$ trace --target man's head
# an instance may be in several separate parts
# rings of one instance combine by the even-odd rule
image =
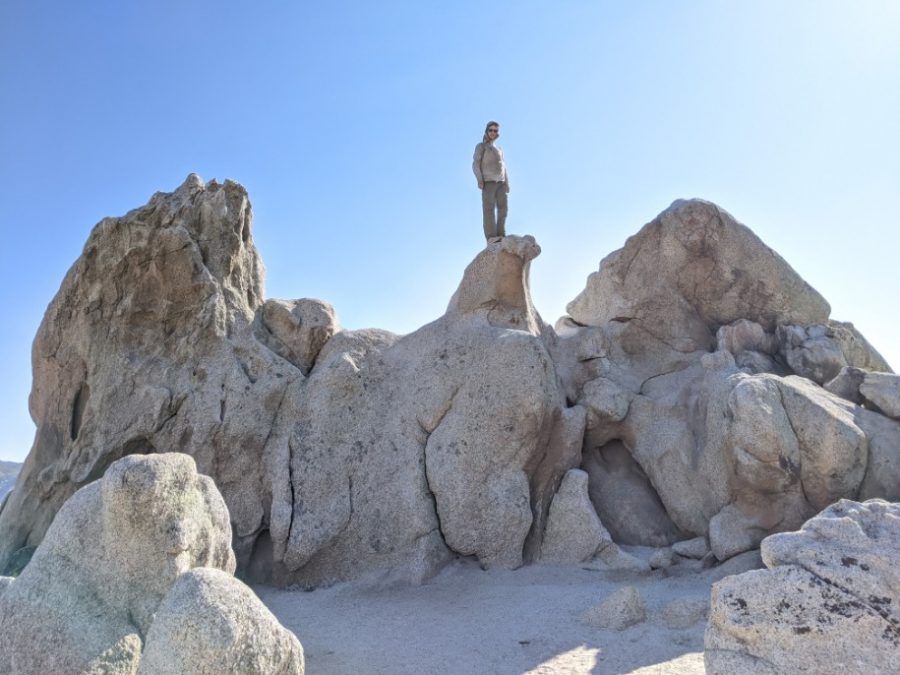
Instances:
[[[483,139],[484,142],[492,142],[496,140],[499,136],[499,125],[496,121],[491,121],[487,123],[484,134]]]

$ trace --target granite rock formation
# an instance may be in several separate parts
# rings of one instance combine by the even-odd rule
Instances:
[[[144,673],[179,672],[190,674],[233,671],[231,667],[220,669],[214,664],[241,665],[241,673],[303,673],[302,647],[294,636],[282,628],[246,587],[232,576],[235,566],[228,511],[211,478],[197,474],[194,461],[185,454],[167,453],[147,456],[133,455],[114,462],[102,477],[77,491],[58,513],[30,563],[18,578],[6,581],[0,593],[0,673]],[[191,609],[191,621],[184,621],[185,604]],[[165,667],[166,660],[180,664],[174,669]],[[143,664],[143,652],[153,655]]]
[[[711,611],[705,637],[705,664],[709,674],[792,673],[859,674],[899,672],[900,662],[900,505],[874,499],[863,503],[841,500],[807,522],[799,531],[773,535],[762,541],[762,556],[767,568],[725,578],[713,586]]]
[[[379,329],[342,330],[333,307],[318,299],[265,300],[261,264],[250,230],[250,204],[242,186],[190,177],[175,192],[157,194],[142,208],[98,224],[51,304],[34,343],[31,412],[38,430],[17,487],[0,510],[0,571],[27,559],[64,501],[124,455],[174,451],[188,453],[219,488],[230,513],[238,572],[256,580],[310,587],[371,575],[390,580],[422,581],[455,556],[472,556],[485,566],[514,567],[540,558],[579,559],[599,536],[596,556],[616,550],[596,524],[616,543],[660,547],[695,539],[721,560],[754,548],[770,533],[790,530],[838,499],[898,498],[900,487],[900,423],[896,418],[896,376],[852,324],[833,321],[826,301],[750,231],[714,204],[698,200],[676,202],[604,260],[554,329],[543,321],[531,301],[528,269],[541,250],[531,236],[510,236],[486,246],[467,267],[443,317],[403,337]],[[587,500],[580,484],[559,485],[572,468],[586,472]],[[554,521],[579,523],[576,529],[555,527]]]
[[[573,355],[569,397],[589,410],[582,466],[590,475],[591,497],[615,541],[655,546],[704,535],[719,560],[758,546],[767,534],[796,528],[815,513],[841,498],[896,497],[900,451],[894,421],[877,412],[892,408],[886,402],[863,408],[861,399],[820,387],[854,368],[891,397],[890,376],[869,372],[890,370],[886,362],[851,324],[830,320],[828,303],[749,230],[716,205],[699,200],[678,201],[627,241],[624,248],[607,256],[556,326],[566,354]]]

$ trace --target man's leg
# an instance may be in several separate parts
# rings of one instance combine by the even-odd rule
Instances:
[[[482,191],[483,221],[484,232],[486,240],[496,236],[497,229],[497,225],[495,217],[495,209],[497,190],[499,183],[495,181],[485,181]]]
[[[505,229],[505,223],[507,218],[508,208],[508,196],[506,190],[506,183],[497,183],[496,200],[498,208],[498,213],[496,235],[499,236],[506,236]]]

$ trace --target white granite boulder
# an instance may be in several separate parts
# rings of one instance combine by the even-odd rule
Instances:
[[[210,478],[198,474],[192,457],[183,454],[170,453],[146,456],[132,455],[113,463],[103,478],[77,491],[60,510],[29,565],[0,593],[0,673],[134,673],[140,664],[162,606],[167,606],[173,587],[183,587],[182,576],[201,569],[224,581],[203,594],[215,607],[204,613],[178,619],[180,636],[193,642],[191,649],[208,653],[229,641],[231,651],[245,653],[258,643],[296,643],[271,617],[263,622],[258,608],[245,612],[251,592],[232,576],[235,566],[227,507]],[[180,663],[176,671],[189,675],[221,671],[198,662],[179,661],[180,653],[165,645],[170,663]],[[264,660],[260,669],[244,668],[247,673],[268,673]],[[218,636],[212,645],[202,642],[212,635]],[[228,631],[222,632],[223,622],[230,622]]]
[[[892,373],[874,372],[867,372],[859,386],[859,393],[864,399],[872,404],[885,415],[896,420],[900,420],[900,375]]]
[[[304,671],[304,657],[302,647],[296,637],[282,626],[251,590],[228,573],[212,568],[197,568],[180,575],[158,609],[146,638],[146,647],[141,657],[138,675],[168,675],[172,673],[211,675],[230,673],[286,675],[302,675]]]
[[[841,500],[807,522],[800,531],[773,535],[762,542],[763,559],[768,569],[727,577],[713,586],[711,611],[705,637],[705,664],[709,675],[756,673],[807,673],[852,675],[899,672],[900,660],[900,505],[874,499],[863,503]]]
[[[444,317],[402,338],[382,331],[341,332],[326,343],[305,386],[290,440],[290,471],[282,475],[294,495],[293,509],[272,514],[272,539],[279,580],[311,586],[373,573],[417,582],[434,573],[453,554],[476,556],[485,566],[520,566],[529,538],[536,556],[551,498],[565,471],[579,464],[585,411],[566,408],[547,342],[553,337],[532,306],[528,284],[529,263],[540,251],[532,237],[508,237],[487,246],[468,267]]]

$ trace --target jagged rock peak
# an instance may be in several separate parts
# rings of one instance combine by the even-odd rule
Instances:
[[[259,529],[268,507],[260,490],[263,448],[270,436],[274,417],[287,383],[303,374],[250,335],[263,299],[263,267],[251,235],[251,206],[244,187],[232,181],[205,183],[194,173],[176,191],[155,193],[147,204],[120,217],[106,217],[93,228],[81,256],[73,264],[47,310],[36,337],[32,354],[33,376],[30,409],[37,428],[33,448],[0,515],[0,572],[18,548],[30,549],[39,543],[57,510],[76,489],[101,476],[110,463],[124,455],[176,449],[194,456],[204,471],[212,475],[227,499],[238,537]]]
[[[645,331],[680,351],[706,350],[714,344],[713,335],[718,327],[740,319],[750,319],[771,332],[779,322],[806,325],[826,323],[830,312],[829,304],[777,254],[762,242],[752,231],[715,204],[700,199],[678,200],[625,242],[625,246],[604,258],[598,271],[590,275],[586,289],[566,307],[569,314],[578,324],[595,326],[613,320],[638,324]]]

